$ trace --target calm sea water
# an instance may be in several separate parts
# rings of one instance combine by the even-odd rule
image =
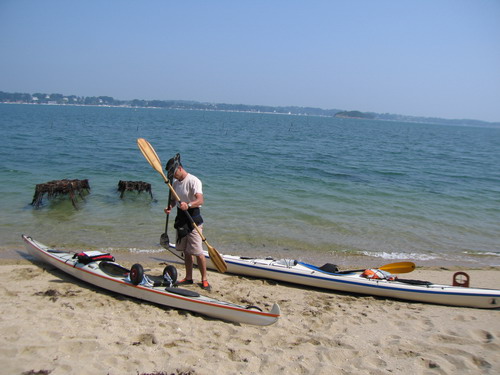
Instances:
[[[148,109],[14,105],[0,104],[0,203],[0,256],[8,257],[23,248],[20,235],[26,233],[47,244],[68,248],[104,248],[119,252],[150,254],[160,251],[159,238],[165,227],[164,209],[168,191],[160,175],[151,168],[137,148],[136,139],[142,136],[151,142],[163,163],[179,151],[187,170],[201,178],[204,184],[205,204],[203,211],[207,240],[222,253],[259,256],[292,257],[307,260],[327,260],[337,264],[358,259],[360,263],[373,259],[382,264],[401,259],[413,259],[419,264],[484,266],[500,264],[500,128],[443,126],[438,125],[250,113],[233,113]],[[75,210],[68,199],[45,200],[41,209],[30,206],[36,184],[63,178],[89,179],[91,191]],[[145,181],[152,184],[154,200],[147,194],[128,193],[121,200],[117,191],[118,180]],[[169,236],[174,239],[174,230],[170,225]]]

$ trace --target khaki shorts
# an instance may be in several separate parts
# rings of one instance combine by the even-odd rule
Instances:
[[[203,255],[202,239],[200,235],[196,229],[193,229],[189,234],[181,239],[180,242],[176,243],[176,250],[182,251],[187,255],[192,255],[196,256]],[[198,228],[202,234],[203,225],[199,225]]]

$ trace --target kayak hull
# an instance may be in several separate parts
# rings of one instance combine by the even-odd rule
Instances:
[[[73,258],[73,253],[52,249],[25,235],[21,235],[30,254],[41,260],[70,275],[88,283],[120,294],[161,305],[194,312],[214,318],[237,323],[265,326],[275,323],[280,315],[280,307],[275,303],[270,312],[264,312],[254,307],[246,307],[201,295],[193,296],[178,293],[183,291],[178,288],[168,288],[150,285],[146,280],[137,285],[133,284],[127,272],[121,275],[112,275],[103,271],[99,265],[100,261],[93,262],[85,265]],[[117,264],[114,266],[126,270]]]
[[[309,264],[287,259],[267,259],[249,258],[228,255],[222,255],[228,267],[227,272],[234,274],[269,279],[306,286],[345,292],[412,301],[453,306],[481,308],[500,308],[500,290],[480,288],[469,288],[429,283],[417,285],[396,280],[392,281],[386,280],[368,279],[361,276],[361,272],[343,273],[329,273]],[[207,252],[205,252],[208,268],[214,269],[215,267],[210,260]],[[177,250],[169,250],[177,256],[182,256]]]

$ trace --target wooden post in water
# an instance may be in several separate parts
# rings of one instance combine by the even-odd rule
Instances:
[[[47,195],[47,199],[51,199],[58,196],[69,195],[70,198],[74,207],[77,208],[76,201],[77,196],[83,199],[84,198],[83,194],[84,192],[88,193],[90,190],[88,179],[80,180],[76,179],[72,180],[65,179],[61,180],[55,180],[40,184],[37,184],[35,188],[35,193],[31,205],[37,208],[41,205],[44,195]]]
[[[153,198],[151,186],[151,184],[141,181],[124,181],[120,180],[118,184],[118,190],[121,194],[120,193],[120,198],[123,198],[125,192],[128,191],[138,191],[138,193],[145,192],[149,192],[150,195],[153,200]]]

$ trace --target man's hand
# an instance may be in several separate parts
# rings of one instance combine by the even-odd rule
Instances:
[[[180,202],[179,205],[178,205],[181,210],[186,211],[189,209],[188,203],[184,202]]]

